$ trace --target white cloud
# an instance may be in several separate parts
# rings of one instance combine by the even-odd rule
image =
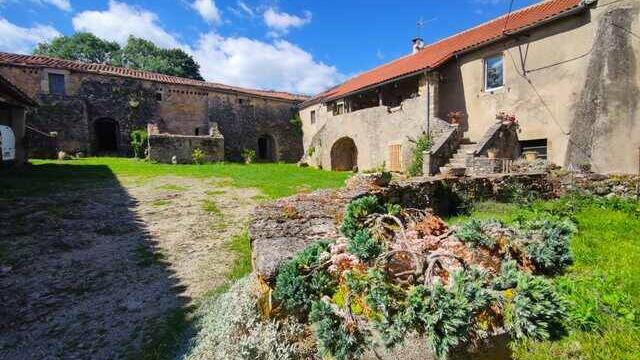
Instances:
[[[178,38],[163,29],[156,14],[147,10],[111,0],[107,11],[84,11],[73,18],[74,28],[78,31],[88,31],[101,38],[124,43],[130,34],[150,40],[162,47],[179,47],[191,54],[200,65],[202,75],[206,80],[232,85],[255,88],[268,89],[314,94],[336,84],[346,78],[337,69],[314,59],[312,55],[296,45],[286,41],[277,39],[271,42],[266,42],[243,37],[224,37],[213,32],[202,34],[196,43],[190,44],[181,43]],[[279,29],[288,29],[283,24]]]
[[[64,11],[71,11],[72,8],[69,0],[41,0],[42,2],[50,4]]]
[[[41,42],[49,41],[56,37],[61,35],[56,29],[50,26],[42,25],[36,25],[32,27],[21,27],[14,24],[3,18],[0,18],[0,51],[26,54],[31,52],[36,45]]]
[[[245,12],[248,16],[253,17],[255,16],[255,14],[252,8],[247,5],[244,1],[238,1],[237,4],[240,9]]]
[[[195,0],[190,6],[197,11],[206,22],[213,24],[219,24],[221,21],[221,15],[219,10],[216,6],[214,0]]]
[[[72,19],[74,30],[79,31],[90,32],[101,38],[117,42],[122,44],[126,42],[127,38],[131,35],[149,40],[162,47],[181,47],[179,41],[171,34],[162,28],[155,13],[149,11],[142,8],[130,6],[126,4],[114,0],[110,0],[108,9],[104,11],[85,11],[78,14]]]
[[[344,80],[344,76],[334,67],[315,60],[310,53],[287,41],[279,40],[269,43],[243,37],[233,38],[225,38],[217,34],[209,33],[202,36],[199,41],[194,52],[194,56],[201,66],[202,75],[208,80],[233,85],[266,89],[272,89],[303,93],[314,94],[336,84],[338,82]]]
[[[303,17],[293,15],[283,12],[279,12],[273,8],[269,8],[264,12],[263,16],[265,24],[276,34],[280,33],[283,34],[288,32],[290,28],[302,27],[310,22],[312,18],[311,12],[305,11]]]

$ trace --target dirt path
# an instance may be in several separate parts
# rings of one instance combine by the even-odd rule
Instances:
[[[61,192],[46,196],[0,202],[0,338],[0,359],[120,359],[135,356],[155,334],[156,325],[177,309],[185,306],[208,290],[221,284],[234,258],[224,244],[242,230],[255,203],[256,190],[228,188],[221,180],[160,177],[142,183],[126,181],[124,186],[115,179],[108,185],[85,190]]]

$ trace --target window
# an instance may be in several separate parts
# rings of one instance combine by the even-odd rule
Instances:
[[[316,120],[316,111],[314,110],[313,109],[310,113],[310,118],[311,124],[315,124]]]
[[[536,152],[540,158],[546,159],[547,157],[548,148],[547,139],[535,139],[533,140],[521,140],[520,143],[522,153],[529,152]]]
[[[156,102],[157,101],[159,102],[163,100],[163,93],[159,91],[155,93]]]
[[[503,68],[503,55],[499,55],[491,57],[485,59],[485,91],[490,91],[501,87],[504,85]]]
[[[56,74],[50,73],[49,75],[48,73],[49,87],[49,92],[50,94],[61,95],[65,95],[65,76],[62,74]]]
[[[344,113],[344,109],[345,107],[343,102],[341,102],[335,104],[333,110],[333,115],[339,115]]]

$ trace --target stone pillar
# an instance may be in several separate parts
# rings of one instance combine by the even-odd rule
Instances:
[[[439,74],[436,72],[431,72],[427,74],[427,82],[429,98],[428,100],[429,106],[429,110],[428,108],[430,119],[433,119],[439,117],[439,98],[438,94],[439,88]]]
[[[16,107],[17,108],[12,108],[12,120],[11,124],[15,137],[16,144],[15,164],[18,166],[23,165],[26,161],[25,136],[25,109]]]
[[[423,165],[422,172],[424,176],[429,176],[433,175],[431,168],[432,168],[431,163],[431,155],[430,151],[424,151],[423,154]]]

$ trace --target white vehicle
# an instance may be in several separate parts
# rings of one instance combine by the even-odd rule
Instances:
[[[14,133],[10,127],[6,126],[0,125],[0,146],[1,154],[0,152],[2,162],[6,164],[15,161],[15,137]]]

